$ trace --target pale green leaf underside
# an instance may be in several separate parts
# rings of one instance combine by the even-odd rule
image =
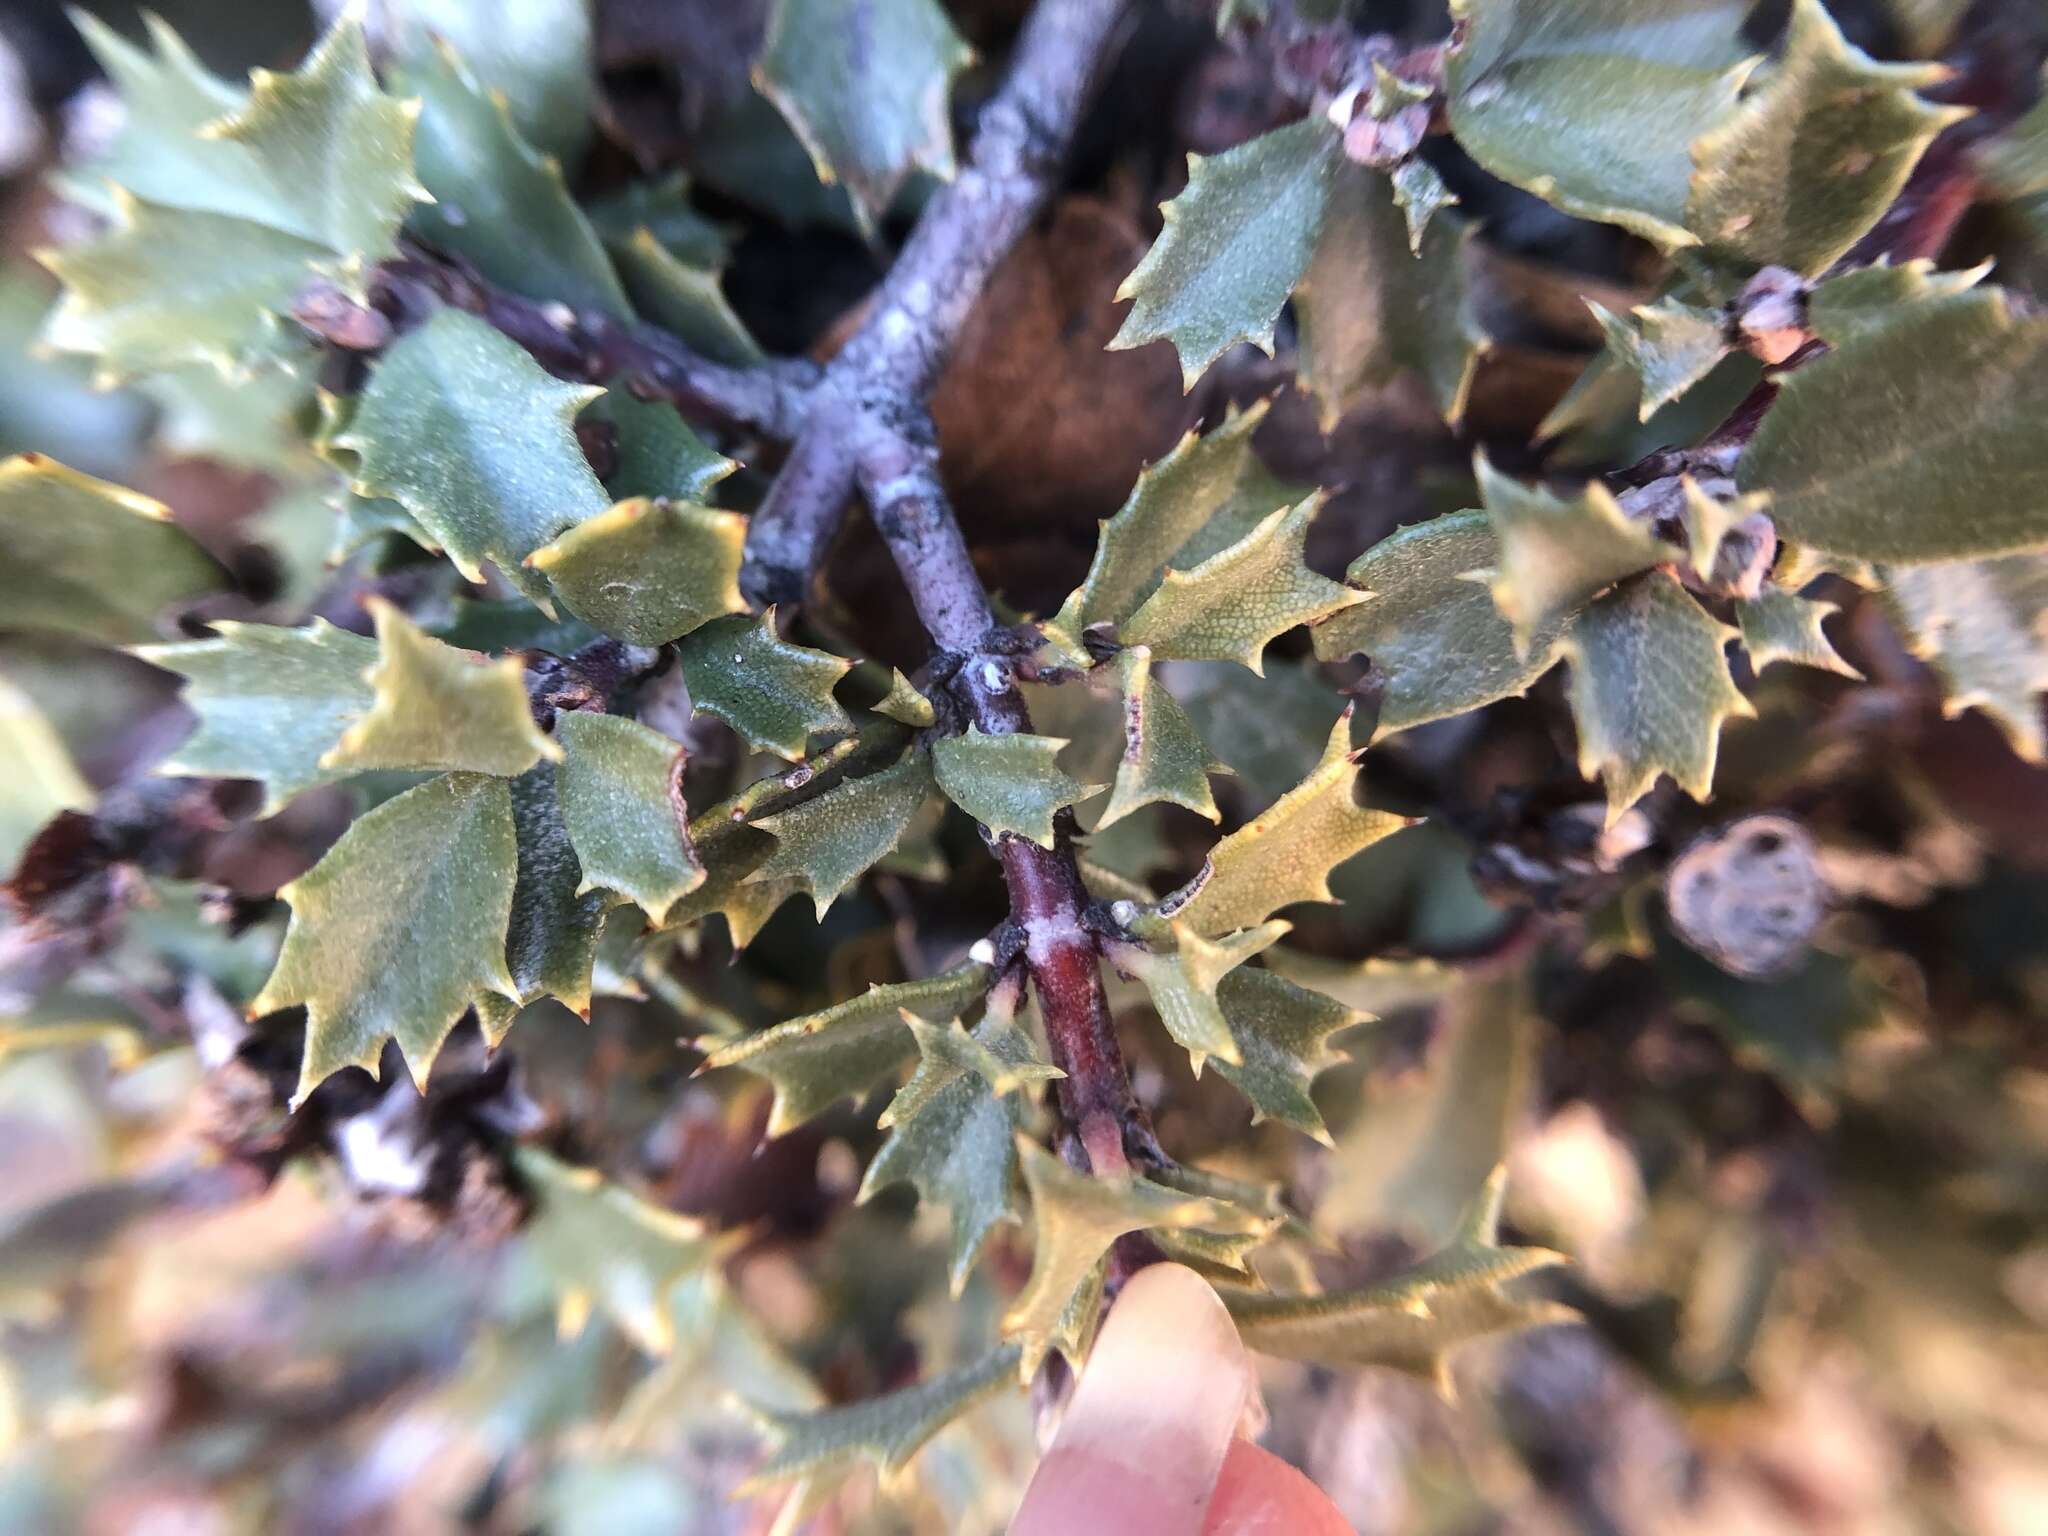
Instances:
[[[1914,653],[1929,662],[1943,682],[1945,711],[1952,714],[1979,707],[1998,725],[2021,756],[2033,762],[2048,760],[2048,728],[2044,728],[2041,695],[2048,690],[2048,554],[2027,554],[1989,560],[1936,563],[1883,569],[1885,605],[1903,630]]]
[[[526,558],[532,568],[543,573],[567,609],[607,633],[638,645],[658,645],[681,637],[711,619],[746,609],[737,580],[747,520],[741,515],[675,501],[633,497],[581,523]]]
[[[316,619],[307,630],[226,621],[215,625],[216,638],[137,648],[137,656],[186,678],[185,702],[198,716],[198,727],[160,767],[163,772],[251,779],[265,785],[264,815],[272,814],[298,792],[346,776],[355,770],[323,761],[346,730],[372,707],[376,697],[365,676],[378,660],[376,643]]]
[[[1215,822],[1220,816],[1207,776],[1221,769],[1178,702],[1153,675],[1151,653],[1142,646],[1120,652],[1116,660],[1121,685],[1124,742],[1109,800],[1096,823],[1096,832],[1148,804],[1161,802],[1180,805]]]
[[[1822,629],[1823,620],[1837,609],[1832,603],[1804,598],[1776,586],[1766,586],[1756,598],[1735,603],[1736,620],[1753,669],[1760,671],[1775,662],[1788,661],[1853,677],[1860,676],[1837,654]]]

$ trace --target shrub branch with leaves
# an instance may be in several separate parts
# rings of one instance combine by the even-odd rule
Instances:
[[[752,1398],[792,1529],[862,1460],[897,1480],[936,1432],[1021,1380],[1055,1392],[1124,1277],[1168,1257],[1214,1280],[1255,1351],[1320,1365],[1389,1366],[1444,1384],[1458,1344],[1577,1315],[1526,1278],[1564,1256],[1502,1238],[1502,1139],[1460,1175],[1429,1246],[1353,1285],[1313,1279],[1314,1239],[1277,1185],[1174,1143],[1175,1106],[1131,1067],[1119,1013],[1148,1006],[1196,1080],[1208,1071],[1287,1136],[1337,1146],[1316,1089],[1372,1015],[1455,993],[1464,1017],[1522,1018],[1517,981],[1566,952],[1643,954],[1642,853],[1669,855],[1716,794],[1723,735],[1770,704],[1773,662],[1859,680],[1826,620],[1864,592],[1937,681],[1943,713],[1982,710],[2020,759],[2042,762],[2048,665],[2048,323],[2029,291],[1938,263],[1971,207],[2040,198],[2043,109],[1972,102],[1937,61],[1881,62],[1849,42],[1822,0],[1795,0],[1779,36],[1757,33],[1744,0],[1456,0],[1443,38],[1371,33],[1333,0],[1227,2],[1217,28],[1267,79],[1279,122],[1189,160],[1155,240],[1123,277],[1114,351],[1169,342],[1204,420],[1139,473],[1064,600],[1016,612],[935,419],[935,393],[1067,180],[1096,94],[1147,8],[1127,0],[1041,0],[985,67],[937,0],[775,0],[749,62],[758,100],[881,270],[858,313],[810,356],[768,356],[720,290],[728,237],[678,178],[577,179],[593,133],[586,8],[551,0],[535,47],[491,35],[485,7],[391,0],[343,9],[298,68],[230,85],[155,20],[145,44],[79,19],[126,112],[118,132],[58,173],[79,234],[40,253],[63,287],[40,341],[186,421],[205,455],[262,469],[312,552],[310,584],[271,599],[160,501],[27,451],[0,465],[1,627],[126,652],[180,681],[192,727],[142,778],[96,791],[31,700],[5,722],[28,777],[6,809],[14,924],[0,938],[5,1045],[62,1039],[64,1005],[137,944],[147,881],[175,891],[233,826],[279,826],[322,793],[353,811],[276,891],[289,922],[234,916],[275,958],[183,1025],[210,1066],[247,1078],[229,1168],[339,1156],[363,1187],[435,1203],[491,1187],[565,1324],[601,1315],[657,1365],[627,1417],[704,1378]],[[938,1272],[982,1328],[920,1379],[827,1407],[727,1288],[747,1223],[681,1213],[576,1163],[596,1133],[539,1122],[505,1065],[527,1040],[647,990],[684,1017],[705,1074],[766,1084],[765,1138],[790,1138],[873,1103],[859,1203],[904,1185],[944,1219]],[[1364,960],[1334,941],[1359,857],[1443,812],[1398,753],[1428,728],[1525,695],[1570,733],[1580,780],[1551,819],[1457,824],[1521,915],[1468,951]],[[1473,422],[1496,357],[1468,189],[1502,184],[1629,237],[1658,274],[1640,303],[1592,304],[1598,350],[1519,440]],[[1316,439],[1401,389],[1478,451],[1456,502],[1332,554],[1341,476],[1296,484],[1267,466],[1282,381],[1308,400]],[[896,908],[900,963],[869,987],[735,967],[796,897],[823,934],[887,933],[869,891]],[[1674,871],[1672,927],[1738,978],[1799,955],[1826,902],[1756,895],[1752,940]],[[831,580],[857,502],[909,600],[923,655],[859,640],[866,593]],[[904,916],[902,880],[972,882],[966,824],[999,869],[1008,913],[981,935]],[[1308,755],[1276,783],[1245,745],[1307,689]],[[1711,868],[1790,891],[1804,832]],[[219,1189],[159,1179],[106,1221],[220,1201]],[[423,1150],[426,1125],[459,1126],[459,1168]],[[1362,760],[1395,749],[1391,789],[1363,784]]]

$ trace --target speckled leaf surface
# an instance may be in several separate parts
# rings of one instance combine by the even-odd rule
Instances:
[[[793,761],[803,759],[813,733],[851,730],[851,720],[831,691],[854,664],[829,653],[784,641],[775,633],[772,611],[759,617],[729,616],[706,622],[686,636],[677,650],[694,706],[722,718],[753,745]]]
[[[682,746],[639,722],[611,715],[566,710],[557,716],[555,732],[563,751],[557,777],[562,817],[582,871],[579,892],[599,888],[617,892],[642,908],[654,922],[661,923],[674,902],[702,884],[707,876],[690,838],[679,783],[683,759]]]
[[[528,555],[526,564],[544,575],[565,608],[605,632],[638,645],[657,645],[682,637],[711,619],[746,610],[737,581],[747,520],[743,516],[679,501],[633,497],[569,529],[550,544]]]

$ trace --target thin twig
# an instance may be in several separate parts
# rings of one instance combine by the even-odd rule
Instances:
[[[971,150],[957,176],[933,196],[887,277],[865,322],[827,368],[790,460],[802,477],[777,491],[751,520],[741,587],[757,603],[801,601],[854,488],[856,467],[843,450],[849,418],[866,418],[869,430],[898,431],[917,414],[997,264],[1009,253],[1046,200],[1129,0],[1040,0],[1018,39],[1008,80],[984,108]]]

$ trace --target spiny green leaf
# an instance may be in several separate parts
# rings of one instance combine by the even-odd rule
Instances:
[[[348,427],[334,438],[337,446],[359,456],[355,487],[361,494],[395,498],[437,540],[467,579],[481,580],[481,561],[491,559],[532,597],[545,596],[545,582],[521,566],[525,557],[610,504],[584,457],[571,426],[577,412],[598,391],[552,379],[521,348],[481,319],[446,308],[393,344],[372,372]]]
[[[95,794],[79,773],[59,735],[31,697],[0,676],[0,760],[8,764],[7,776],[0,783],[0,871],[12,871],[29,841],[53,817],[64,811],[86,811],[94,804]]]
[[[1222,771],[1184,711],[1152,674],[1151,651],[1141,645],[1120,652],[1117,664],[1123,698],[1124,749],[1117,768],[1110,801],[1096,822],[1096,832],[1144,806],[1157,802],[1177,804],[1215,821],[1221,819],[1207,777],[1212,770]]]
[[[1290,509],[1275,511],[1234,544],[1187,571],[1168,569],[1159,587],[1124,626],[1123,637],[1130,644],[1148,646],[1160,659],[1233,660],[1262,675],[1264,647],[1275,637],[1298,624],[1314,623],[1363,600],[1363,595],[1308,568],[1304,552],[1308,528],[1323,499],[1319,492]]]
[[[1018,1138],[1024,1178],[1030,1194],[1034,1249],[1032,1272],[1003,1319],[1003,1334],[1022,1343],[1020,1369],[1024,1381],[1031,1378],[1061,1329],[1062,1316],[1116,1238],[1130,1231],[1200,1229],[1224,1233],[1268,1230],[1268,1219],[1224,1201],[1184,1193],[1135,1175],[1117,1177],[1077,1172],[1028,1138]]]
[[[879,6],[850,0],[777,0],[754,79],[803,142],[821,181],[845,185],[863,228],[872,233],[913,165],[949,180],[955,170],[948,104],[953,79],[973,56],[935,0],[892,0]]]
[[[161,503],[65,467],[41,455],[28,452],[0,461],[0,540],[7,554],[0,571],[0,620],[8,628],[49,630],[103,643],[122,644],[155,638],[165,610],[226,585],[225,572],[179,527]]]
[[[1642,380],[1638,418],[1646,423],[1656,411],[1698,385],[1732,350],[1727,324],[1718,312],[1694,307],[1668,295],[1653,303],[1637,307],[1626,320],[1594,302],[1588,304],[1604,332],[1608,349]]]
[[[379,661],[376,643],[315,618],[309,629],[293,629],[228,621],[215,624],[215,638],[136,648],[135,655],[186,678],[185,702],[198,716],[198,728],[160,766],[160,772],[252,779],[265,785],[264,815],[271,815],[302,790],[347,776],[354,767],[327,765],[324,760],[351,724],[369,711],[377,698],[365,674]]]
[[[1165,223],[1160,236],[1118,291],[1118,298],[1135,302],[1110,347],[1131,348],[1159,339],[1171,339],[1181,361],[1184,386],[1189,387],[1227,348],[1246,340],[1271,354],[1275,321],[1308,265],[1322,224],[1335,170],[1342,160],[1339,137],[1323,117],[1314,115],[1215,156],[1190,155],[1187,188],[1161,209]]]
[[[1481,490],[1496,538],[1497,556],[1488,584],[1497,606],[1513,627],[1517,649],[1530,650],[1539,636],[1616,582],[1670,560],[1676,552],[1641,523],[1631,520],[1601,483],[1593,481],[1569,501],[1500,474],[1482,457],[1477,464]]]
[[[1721,500],[1688,475],[1681,476],[1681,515],[1691,569],[1702,579],[1714,577],[1724,541],[1752,519],[1768,512],[1771,497],[1766,493],[1739,494]]]
[[[1450,191],[1440,175],[1428,162],[1417,157],[1409,157],[1394,167],[1390,175],[1394,201],[1403,212],[1411,254],[1421,258],[1427,233],[1437,213],[1446,207],[1458,204],[1461,200]]]
[[[525,0],[515,5],[475,5],[466,0],[386,0],[385,12],[400,30],[401,49],[408,52],[423,46],[425,33],[447,41],[492,98],[502,99],[523,138],[548,154],[568,159],[583,147],[590,135],[596,89],[591,10],[587,0]]]
[[[435,246],[469,261],[488,281],[533,298],[620,317],[628,313],[627,297],[594,230],[571,196],[557,161],[536,151],[514,126],[507,101],[492,98],[448,46],[437,39],[418,37],[394,73],[395,87],[421,100],[416,146],[419,177],[433,200],[413,212],[411,225]]]
[[[611,889],[631,900],[659,925],[674,902],[702,884],[707,876],[690,839],[680,785],[684,756],[681,745],[642,724],[613,715],[568,710],[558,714],[554,730],[563,750],[557,776],[563,820],[583,873],[577,894],[596,888]]]
[[[896,765],[860,778],[850,778],[793,809],[757,819],[750,824],[775,836],[776,848],[749,879],[753,881],[791,881],[811,894],[818,918],[861,875],[895,848],[911,821],[935,789],[932,770],[924,754],[912,748]]]
[[[639,229],[628,237],[609,242],[608,247],[636,310],[645,318],[663,327],[712,361],[736,368],[761,362],[764,354],[723,296],[718,273],[684,263],[648,229]]]
[[[938,783],[949,799],[993,833],[1018,835],[1049,849],[1054,845],[1054,822],[1057,811],[1096,794],[1102,786],[1084,785],[1057,767],[1054,759],[1068,743],[1064,739],[1025,734],[989,735],[970,725],[967,734],[934,740],[931,749],[932,768]]]
[[[1404,818],[1358,805],[1355,799],[1357,771],[1350,748],[1350,714],[1348,709],[1333,727],[1321,759],[1308,776],[1252,821],[1220,841],[1210,854],[1208,875],[1190,898],[1172,913],[1198,934],[1214,936],[1261,924],[1277,910],[1301,901],[1332,901],[1326,875],[1331,868],[1408,824]]]
[[[990,972],[985,965],[969,964],[928,979],[871,988],[863,995],[724,1045],[709,1054],[701,1071],[736,1066],[768,1080],[776,1090],[767,1133],[775,1137],[795,1128],[842,1100],[862,1096],[916,1052],[916,1040],[902,1020],[905,1011],[930,1021],[954,1018],[987,989]]]
[[[1382,174],[1347,161],[1335,171],[1323,227],[1294,302],[1300,329],[1299,370],[1317,404],[1325,433],[1363,390],[1385,385],[1406,370],[1420,375],[1447,421],[1459,421],[1485,340],[1470,310],[1463,257],[1470,227],[1446,217],[1415,238],[1396,201],[1396,187]]]
[[[1887,262],[1851,269],[1813,284],[1806,301],[1808,329],[1834,347],[1875,331],[1882,331],[1901,308],[1966,292],[1980,284],[1992,269],[1988,262],[1971,269],[1938,271],[1932,261],[1923,259],[1894,264]]]
[[[1493,1334],[1577,1319],[1576,1313],[1555,1303],[1518,1301],[1501,1288],[1520,1276],[1565,1262],[1564,1256],[1544,1249],[1498,1246],[1497,1225],[1505,1171],[1498,1169],[1451,1244],[1419,1265],[1374,1287],[1320,1295],[1274,1295],[1230,1289],[1223,1294],[1249,1349],[1322,1365],[1386,1366],[1420,1376],[1449,1394],[1448,1356],[1459,1344]]]
[[[210,73],[163,18],[145,10],[141,19],[155,52],[139,48],[89,12],[73,11],[73,22],[122,100],[122,119],[114,136],[93,159],[58,176],[58,184],[66,196],[108,216],[116,206],[109,187],[119,186],[135,197],[163,207],[195,209],[263,223],[269,209],[248,151],[239,144],[201,134],[202,128],[244,107],[247,94]]]
[[[1893,563],[1917,563],[2021,552],[2048,544],[2048,438],[2038,428],[2048,401],[2048,314],[2015,304],[1997,287],[1978,287],[1905,306],[1788,375],[1737,468],[1742,486],[1772,492],[1774,520],[1782,534],[1826,554]]]
[[[2048,190],[2048,96],[2041,97],[2025,115],[1996,137],[1973,148],[1973,159],[1990,191],[2000,198],[2017,201],[2033,198]]]
[[[885,1485],[895,1482],[931,1437],[1012,1381],[1020,1359],[1020,1346],[1006,1343],[974,1363],[879,1397],[804,1413],[755,1410],[776,1442],[775,1450],[744,1486],[751,1488],[802,1478],[807,1502],[824,1482],[835,1483],[850,1472],[855,1461],[868,1461],[878,1470]]]
[[[1942,128],[1968,114],[1968,108],[1932,106],[1912,94],[1947,79],[1947,69],[1929,64],[1879,64],[1848,43],[1819,0],[1795,0],[1781,54],[1734,115],[1703,135],[1692,146],[1696,165],[1684,221],[1716,258],[1784,266],[1810,276],[1824,270],[1850,249],[1890,206],[1927,146]]]
[[[736,463],[711,449],[684,421],[674,406],[665,400],[639,400],[627,388],[616,385],[586,407],[581,421],[610,425],[615,439],[616,465],[606,479],[611,492],[620,497],[660,497],[700,503],[711,489],[737,469]]]
[[[46,323],[42,340],[55,351],[88,354],[96,359],[96,381],[104,388],[165,370],[200,364],[231,375],[304,347],[283,329],[278,317],[304,288],[325,250],[295,235],[218,214],[161,208],[114,189],[111,228],[90,242],[37,252],[39,260],[65,284],[65,293]]]
[[[591,1169],[565,1164],[536,1148],[524,1145],[513,1150],[514,1165],[535,1201],[535,1212],[522,1233],[525,1247],[560,1297],[564,1332],[577,1333],[594,1306],[602,1311],[637,1345],[651,1354],[666,1355],[676,1344],[669,1299],[678,1282],[714,1263],[726,1244],[700,1220],[661,1208]]]
[[[915,1073],[891,1102],[880,1123],[891,1133],[870,1163],[857,1198],[863,1202],[893,1183],[911,1183],[923,1201],[951,1212],[950,1278],[953,1295],[959,1296],[994,1226],[1018,1219],[1013,1193],[1017,1164],[1015,1139],[1023,1118],[1022,1086],[1064,1075],[1036,1059],[1028,1036],[1011,1020],[993,1011],[970,1033],[954,1022],[929,1022],[906,1013],[904,1021],[916,1041],[920,1059]]]
[[[250,96],[244,109],[204,130],[206,136],[243,147],[254,175],[271,198],[264,224],[304,238],[343,258],[370,262],[388,253],[411,204],[428,196],[413,175],[412,145],[418,106],[383,93],[373,74],[360,15],[344,12],[297,71],[286,76],[260,69],[252,72]]]
[[[479,994],[491,992],[514,998],[518,986],[507,971],[505,945],[517,864],[517,846],[509,791],[504,780],[484,775],[448,773],[400,794],[357,819],[312,870],[279,891],[291,908],[291,919],[275,969],[251,1007],[252,1017],[302,1003],[307,1013],[305,1053],[294,1106],[331,1073],[350,1065],[375,1070],[386,1039],[396,1039],[416,1082],[423,1084],[441,1044]]]
[[[722,718],[752,745],[796,762],[805,756],[809,737],[815,733],[850,730],[853,723],[832,692],[853,663],[832,654],[783,641],[775,632],[773,609],[758,617],[732,616],[710,620],[686,636],[677,649],[694,707]]]
[[[1244,1060],[1218,1000],[1218,983],[1291,929],[1285,921],[1269,921],[1211,942],[1185,922],[1154,917],[1141,919],[1133,926],[1143,946],[1118,946],[1111,954],[1118,967],[1142,981],[1171,1037],[1189,1052],[1192,1070],[1198,1078],[1209,1056],[1233,1066]]]
[[[2048,729],[2044,729],[2040,695],[2048,690],[2048,555],[2032,554],[1993,560],[1948,562],[1884,569],[1886,605],[1906,635],[1914,654],[1929,662],[1944,682],[1944,711],[1953,716],[1973,707],[1982,708],[2002,730],[2019,755],[2033,762],[2048,761]]]
[[[1834,603],[1804,598],[1779,587],[1767,585],[1755,598],[1734,604],[1742,640],[1753,668],[1759,672],[1776,661],[1790,661],[1856,678],[1860,675],[1838,655],[1822,629],[1822,621],[1837,609]]]
[[[526,694],[524,665],[515,657],[491,659],[448,645],[422,632],[392,603],[373,597],[366,602],[377,629],[377,662],[365,677],[373,692],[372,708],[350,726],[319,762],[320,768],[348,772],[387,769],[414,771],[457,770],[511,777],[522,774],[543,758],[560,759],[562,750],[536,727]]]
[[[1450,124],[1458,141],[1485,169],[1579,217],[1620,225],[1669,249],[1698,243],[1685,224],[1693,142],[1728,116],[1748,67],[1741,28],[1750,0],[1453,0],[1452,13],[1462,29],[1461,41],[1447,56],[1445,73]]]
[[[1265,401],[1233,414],[1205,437],[1189,431],[1168,455],[1143,469],[1117,515],[1102,523],[1087,578],[1066,600],[1057,616],[1045,627],[1069,653],[1080,655],[1083,631],[1097,623],[1122,624],[1157,587],[1162,568],[1182,554],[1232,498],[1256,461],[1249,442],[1266,415]],[[1284,502],[1277,501],[1258,509],[1261,517]]]
[[[1300,987],[1269,970],[1242,966],[1221,978],[1215,996],[1241,1059],[1233,1063],[1218,1056],[1215,1069],[1252,1101],[1255,1122],[1271,1118],[1295,1127],[1326,1145],[1334,1145],[1309,1091],[1316,1076],[1345,1059],[1328,1047],[1331,1036],[1369,1016],[1322,994]]]
[[[873,707],[876,712],[916,728],[930,727],[935,722],[936,714],[930,700],[910,683],[899,670],[892,667],[887,692]]]
[[[607,633],[640,645],[659,645],[687,634],[714,617],[746,611],[737,580],[747,519],[740,515],[672,500],[635,497],[573,527],[526,558],[526,564],[543,574],[569,610]]]
[[[1562,623],[1539,626],[1519,653],[1511,629],[1485,586],[1466,578],[1499,563],[1499,551],[1489,514],[1470,510],[1402,528],[1363,553],[1347,571],[1347,581],[1370,598],[1312,629],[1317,656],[1336,661],[1360,652],[1370,657],[1387,679],[1375,739],[1524,692],[1556,662]]]
[[[593,970],[605,913],[616,902],[610,890],[588,888],[562,812],[557,768],[544,760],[510,783],[517,848],[517,870],[506,941],[507,963],[522,1005],[550,995],[586,1019],[590,1012]]]
[[[1666,573],[1658,571],[1629,582],[1585,609],[1568,629],[1562,648],[1571,665],[1570,699],[1579,734],[1580,772],[1606,781],[1610,823],[1641,798],[1664,772],[1695,799],[1705,800],[1711,792],[1721,724],[1727,716],[1755,713],[1730,677],[1724,645],[1736,633],[1712,618]]]

